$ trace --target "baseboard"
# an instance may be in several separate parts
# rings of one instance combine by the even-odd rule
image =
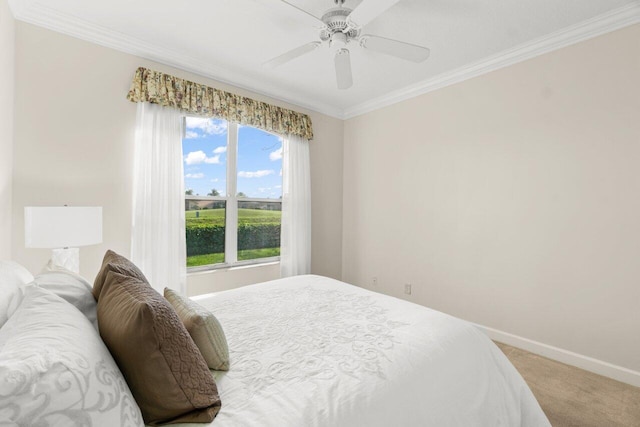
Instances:
[[[488,327],[482,325],[476,324],[479,328],[493,340],[517,347],[535,354],[570,365],[629,384],[640,388],[640,372],[632,370],[593,358],[559,348]]]

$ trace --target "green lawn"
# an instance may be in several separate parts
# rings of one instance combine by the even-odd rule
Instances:
[[[225,225],[225,209],[204,209],[202,210],[191,210],[185,212],[186,226],[192,225],[196,225],[204,223],[218,225]],[[266,223],[273,222],[280,223],[281,217],[281,211],[277,211],[253,209],[246,209],[240,208],[238,211],[238,221],[240,224],[247,223]]]
[[[216,253],[212,254],[201,255],[187,256],[187,267],[191,267],[207,265],[216,264],[224,262],[224,253]]]

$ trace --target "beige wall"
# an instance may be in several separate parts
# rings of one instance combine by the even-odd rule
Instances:
[[[16,64],[17,70],[13,218],[16,231],[24,229],[23,208],[29,205],[103,205],[104,227],[104,244],[81,248],[81,274],[92,280],[96,273],[105,250],[110,248],[128,256],[130,249],[133,140],[135,121],[135,105],[125,99],[135,68],[145,66],[308,113],[312,116],[316,136],[311,147],[313,218],[313,271],[336,277],[341,275],[342,146],[343,122],[179,70],[20,22],[16,26]],[[265,280],[273,279],[273,267],[265,267],[262,276],[254,271],[252,275],[237,273],[199,275],[188,281],[200,292],[224,288],[261,277]],[[49,258],[49,250],[24,249],[23,233],[15,233],[13,240],[13,257],[33,271],[40,269]],[[330,231],[321,228],[327,223],[331,223],[329,217],[334,221]]]
[[[640,25],[636,25],[352,119],[345,122],[343,280],[432,307],[470,321],[640,372]],[[403,294],[404,282],[414,285],[411,296]],[[379,279],[377,288],[372,285],[374,275]]]
[[[188,282],[188,296],[199,295],[212,292],[216,292],[235,288],[250,284],[273,280],[280,278],[280,264],[277,262],[265,264],[235,267],[228,269],[218,269],[211,271],[190,274]]]
[[[0,0],[0,259],[11,259],[12,221],[12,169],[13,147],[14,71],[14,43],[15,23],[6,0]]]

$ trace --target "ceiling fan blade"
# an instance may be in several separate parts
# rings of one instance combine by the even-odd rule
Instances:
[[[348,50],[343,48],[337,51],[334,58],[335,64],[337,83],[338,89],[347,89],[351,87],[353,82],[352,77],[350,54]]]
[[[430,54],[430,49],[424,47],[386,38],[370,35],[365,35],[360,38],[360,45],[365,48],[375,51],[418,63],[427,59]]]
[[[263,67],[271,69],[281,65],[296,58],[314,50],[320,46],[321,42],[310,42],[310,43],[300,46],[268,61],[263,63]]]
[[[348,15],[347,22],[350,27],[356,29],[361,28],[401,0],[364,0]]]
[[[295,9],[296,9],[309,17],[313,18],[316,22],[315,21],[315,25],[318,25],[322,27],[325,27],[325,23],[319,18],[312,14],[300,8],[289,2],[284,0],[279,0],[283,3]]]

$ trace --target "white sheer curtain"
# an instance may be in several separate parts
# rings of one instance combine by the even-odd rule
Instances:
[[[283,187],[280,268],[282,277],[286,277],[310,273],[311,261],[311,205],[310,182],[309,141],[299,136],[289,135],[283,140],[283,161],[282,165]]]
[[[134,163],[133,216],[131,259],[143,272],[153,287],[162,294],[164,287],[168,287],[186,295],[186,258],[184,197],[182,139],[182,115],[178,110],[140,101],[137,108]]]

